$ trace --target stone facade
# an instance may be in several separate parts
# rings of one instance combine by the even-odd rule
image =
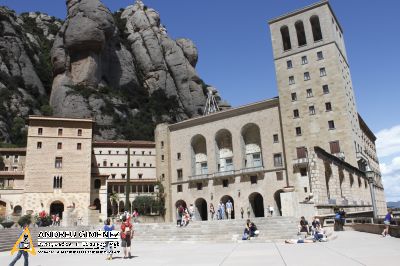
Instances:
[[[342,29],[328,2],[324,1],[318,3],[276,18],[269,21],[279,94],[278,98],[170,125],[159,125],[156,130],[157,161],[158,175],[163,175],[164,184],[170,188],[168,220],[175,220],[175,208],[181,204],[193,204],[203,220],[209,218],[209,203],[218,204],[219,200],[233,199],[237,215],[239,208],[249,209],[252,217],[266,214],[258,210],[269,205],[275,207],[276,213],[290,216],[330,215],[335,207],[345,208],[347,212],[370,216],[372,210],[371,189],[375,191],[378,215],[385,214],[385,201],[375,146],[375,137],[357,111]],[[371,182],[365,177],[366,164],[375,171],[375,179]],[[281,170],[273,165],[274,157],[278,153],[283,156]],[[282,173],[278,181],[276,172]],[[277,143],[272,142],[276,137]]]

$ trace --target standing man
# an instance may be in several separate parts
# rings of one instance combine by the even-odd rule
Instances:
[[[224,216],[226,215],[225,212],[225,204],[221,201],[220,205],[221,203],[221,220],[223,220],[227,217]]]
[[[269,211],[271,218],[273,215],[274,210],[273,206],[269,206]]]
[[[133,227],[129,220],[127,220],[126,216],[123,216],[122,219],[123,223],[121,225],[121,233],[120,231],[121,239],[121,245],[124,251],[124,258],[131,258],[131,240],[133,237]]]
[[[190,204],[189,210],[190,218],[193,222],[195,219],[195,210],[193,204]]]
[[[231,201],[229,199],[227,203],[226,202],[227,215],[229,217],[227,217],[229,221],[232,217],[231,216],[233,209],[233,205]]]

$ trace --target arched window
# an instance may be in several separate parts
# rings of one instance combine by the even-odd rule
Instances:
[[[297,21],[295,24],[296,31],[297,35],[298,42],[298,46],[302,46],[307,44],[305,31],[304,29],[304,25],[302,21]]]
[[[56,188],[60,188],[60,184],[59,181],[60,183],[60,179],[58,176],[56,179]]]
[[[284,51],[292,49],[291,48],[291,43],[290,39],[289,28],[286,26],[282,26],[280,30],[281,31],[283,47]]]
[[[59,188],[62,188],[62,177],[60,177]]]
[[[53,183],[53,188],[56,188],[56,176],[54,176]]]
[[[311,28],[312,26],[313,37],[315,42],[323,39],[322,34],[319,18],[319,17],[315,15],[310,18]]]

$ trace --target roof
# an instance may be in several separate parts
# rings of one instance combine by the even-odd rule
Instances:
[[[276,97],[245,105],[234,108],[228,109],[214,113],[204,116],[200,116],[196,117],[173,124],[169,125],[170,130],[177,130],[201,124],[212,122],[245,114],[265,109],[279,106],[279,99],[280,98]]]
[[[74,122],[85,122],[94,123],[95,121],[91,118],[79,118],[65,117],[47,116],[30,115],[29,118],[29,120],[49,121],[55,121]]]
[[[366,123],[362,118],[360,114],[358,112],[358,116],[360,127],[366,135],[370,138],[375,142],[377,138],[374,133],[370,129]]]
[[[0,176],[24,176],[24,172],[22,171],[0,171]]]
[[[17,147],[15,148],[0,148],[0,153],[26,153],[26,147]]]
[[[328,0],[322,0],[322,1],[315,3],[299,9],[292,11],[274,18],[268,21],[268,24],[272,24],[292,16],[294,16],[305,12],[319,7],[325,5],[327,5],[335,19],[342,33],[343,31],[343,29],[340,24]]]
[[[155,142],[151,141],[136,140],[132,141],[122,140],[120,141],[94,141],[92,142],[93,148],[98,147],[106,147],[125,148],[129,148],[127,147],[136,148],[134,147],[141,148],[155,148]]]

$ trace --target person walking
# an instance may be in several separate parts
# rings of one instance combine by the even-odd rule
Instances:
[[[29,264],[29,256],[27,251],[23,250],[20,249],[17,254],[17,255],[12,261],[9,265],[10,266],[14,266],[15,264],[21,257],[22,255],[24,258],[24,266],[28,266]],[[26,227],[28,227],[28,225],[27,223],[23,225],[23,231],[21,235],[22,235]],[[25,237],[28,237],[26,234]]]
[[[133,227],[131,223],[127,220],[126,216],[123,216],[122,218],[121,231],[120,233],[121,237],[121,245],[124,251],[124,259],[131,258],[131,240],[133,237]]]
[[[177,218],[176,216],[177,220],[177,227],[180,227],[182,224],[182,218],[184,211],[185,210],[183,208],[181,204],[177,209],[176,212]]]
[[[249,220],[251,212],[250,209],[250,208],[248,205],[247,210],[247,217]]]
[[[214,219],[215,210],[214,207],[212,203],[210,203],[209,209],[211,216],[211,220],[215,220]]]
[[[194,204],[190,204],[189,210],[190,218],[193,222],[195,219],[195,209],[193,205]]]
[[[228,220],[232,219],[233,205],[231,201],[229,199],[228,202],[226,204],[227,218]]]
[[[269,211],[271,218],[273,216],[274,210],[273,206],[269,206]]]
[[[106,253],[107,255],[106,260],[112,260],[112,248],[111,241],[106,241]],[[112,225],[110,220],[108,217],[106,221],[105,220],[104,230],[105,232],[110,232],[114,230],[114,225]],[[109,238],[111,237],[106,237]],[[111,233],[107,233],[109,234]]]
[[[224,220],[226,218],[225,214],[226,216],[225,211],[225,205],[221,200],[221,212],[220,210],[221,214],[221,220]]]
[[[244,210],[242,206],[240,210],[241,215],[241,219],[245,218],[244,217]]]
[[[382,233],[382,236],[385,237],[388,235],[389,235],[389,228],[393,218],[393,212],[392,210],[388,210],[388,212],[385,217],[384,222],[385,228]]]

